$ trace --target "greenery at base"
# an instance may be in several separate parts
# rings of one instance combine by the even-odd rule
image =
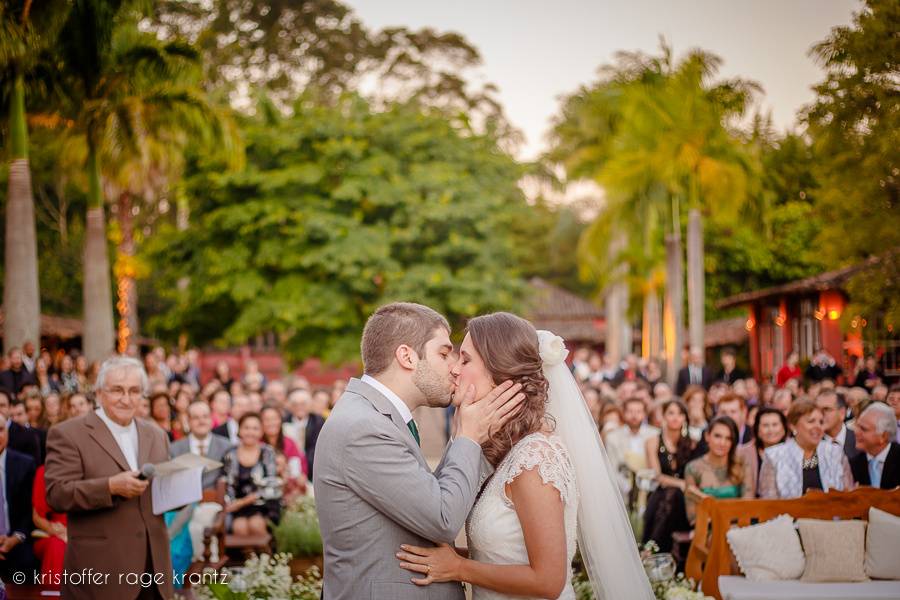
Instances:
[[[314,499],[302,495],[283,512],[280,520],[273,530],[277,551],[281,553],[290,554],[294,557],[304,557],[321,556],[323,552],[323,544],[316,511]]]

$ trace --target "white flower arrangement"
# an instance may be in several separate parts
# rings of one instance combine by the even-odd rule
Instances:
[[[321,591],[321,579],[317,568],[313,567],[307,574],[294,580],[291,575],[290,566],[291,554],[279,553],[272,556],[267,554],[253,555],[246,561],[243,567],[223,570],[225,583],[213,583],[194,589],[194,597],[198,600],[319,600]]]

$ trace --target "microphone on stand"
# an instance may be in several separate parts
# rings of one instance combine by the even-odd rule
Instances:
[[[142,466],[140,470],[140,474],[136,477],[140,480],[148,480],[152,478],[155,474],[155,465],[148,463]]]

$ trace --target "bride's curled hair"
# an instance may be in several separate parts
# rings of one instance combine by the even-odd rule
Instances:
[[[498,312],[473,318],[468,323],[467,331],[476,350],[480,356],[495,385],[508,380],[521,384],[525,398],[518,413],[503,428],[492,432],[490,437],[482,446],[485,457],[496,468],[514,445],[529,434],[545,429],[552,430],[555,425],[546,412],[549,385],[543,373],[537,333],[534,327],[526,320],[510,313]]]

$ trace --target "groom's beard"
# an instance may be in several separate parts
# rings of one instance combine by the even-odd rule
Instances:
[[[452,396],[452,387],[447,379],[439,376],[433,371],[425,360],[420,360],[417,365],[413,375],[413,382],[416,387],[423,395],[425,399],[425,405],[431,407],[445,407],[450,404]]]

